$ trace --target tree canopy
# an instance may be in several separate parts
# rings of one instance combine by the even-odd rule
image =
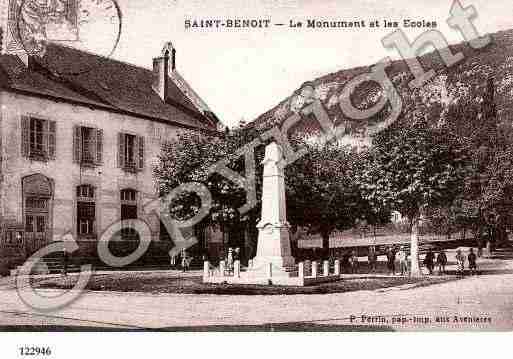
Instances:
[[[203,224],[220,224],[226,229],[236,227],[240,229],[245,226],[255,226],[259,219],[261,204],[262,166],[264,143],[254,148],[254,158],[256,165],[255,178],[257,197],[256,205],[241,216],[238,210],[246,201],[245,189],[237,183],[217,173],[210,173],[208,169],[218,161],[226,160],[227,167],[244,176],[245,156],[235,155],[238,149],[256,137],[256,133],[243,129],[236,129],[223,136],[217,137],[185,133],[165,144],[154,172],[159,181],[161,195],[167,194],[179,185],[189,182],[200,182],[208,188],[212,196],[213,205]],[[352,148],[333,143],[326,143],[311,141],[302,141],[295,145],[307,147],[306,154],[286,167],[286,186],[288,219],[291,224],[309,227],[312,231],[321,233],[325,239],[325,249],[327,249],[327,238],[333,230],[350,228],[359,217],[372,217],[361,212],[371,208],[363,203],[356,180],[364,162],[362,158],[363,154]],[[195,215],[199,208],[199,200],[193,193],[183,193],[173,200],[170,206],[170,215],[178,219],[186,219]]]
[[[365,166],[360,179],[361,191],[374,208],[381,208],[398,211],[402,214],[410,218],[416,217],[423,206],[430,206],[434,207],[450,203],[461,191],[465,174],[465,166],[467,159],[464,149],[441,130],[430,128],[425,121],[419,121],[411,126],[396,128],[379,135],[375,138],[368,162]]]
[[[374,139],[368,163],[365,167],[359,180],[363,197],[368,200],[372,207],[379,209],[396,210],[409,219],[411,230],[411,252],[412,264],[411,271],[412,275],[420,275],[420,269],[418,259],[418,226],[420,217],[424,209],[428,207],[441,207],[450,205],[462,190],[466,171],[466,152],[459,142],[446,134],[443,130],[431,128],[423,118],[419,116],[418,121],[407,127],[398,126],[379,135]]]
[[[286,172],[288,219],[291,224],[309,227],[313,232],[320,233],[324,240],[324,249],[328,248],[328,237],[333,230],[344,230],[352,227],[359,218],[370,217],[364,211],[369,207],[364,205],[359,190],[357,180],[359,172],[363,170],[363,160],[364,152],[360,151],[353,147],[340,145],[339,143],[310,142],[304,144],[308,150],[305,155],[287,167]]]

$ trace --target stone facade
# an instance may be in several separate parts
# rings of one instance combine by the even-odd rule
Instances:
[[[95,234],[101,233],[114,222],[119,220],[121,204],[120,191],[124,189],[132,189],[136,191],[138,217],[143,217],[143,208],[148,202],[157,198],[157,187],[151,171],[160,151],[161,141],[177,135],[179,129],[169,125],[147,120],[71,104],[5,92],[0,92],[1,115],[0,130],[1,149],[0,218],[17,223],[25,223],[23,185],[23,179],[36,174],[46,177],[52,186],[49,221],[49,240],[59,240],[63,234],[71,232],[76,239],[81,239],[77,232],[77,187],[81,185],[92,185],[95,189],[96,217]],[[56,121],[56,139],[55,158],[41,161],[28,158],[22,155],[22,137],[21,120],[25,116]],[[87,167],[73,161],[73,130],[78,126],[103,129],[103,159],[101,165]],[[144,137],[144,165],[141,171],[134,172],[126,171],[118,166],[118,133],[127,133]],[[159,238],[159,223],[149,223],[154,240]]]
[[[176,50],[167,42],[162,53],[152,61],[163,66],[155,66],[153,71],[109,59],[102,58],[102,66],[87,67],[99,61],[96,55],[83,53],[75,49],[54,46],[48,49],[44,59],[29,58],[27,64],[15,54],[0,54],[0,268],[13,267],[50,242],[62,240],[63,235],[71,233],[81,248],[72,255],[83,258],[97,257],[97,244],[102,234],[113,224],[125,219],[143,219],[147,224],[151,233],[150,257],[155,249],[164,257],[173,245],[169,239],[161,240],[159,218],[145,208],[149,203],[158,199],[158,188],[153,172],[163,142],[171,139],[186,131],[217,132],[219,123],[216,117],[176,71],[175,64]],[[125,255],[137,248],[137,232],[124,230],[115,232],[114,241]],[[66,65],[64,58],[79,68],[88,68],[88,72],[80,76],[59,73],[59,64]],[[165,87],[155,88],[155,83],[164,83]],[[178,76],[180,84],[175,83]]]

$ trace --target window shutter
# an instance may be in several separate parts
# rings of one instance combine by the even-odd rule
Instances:
[[[46,160],[47,159],[49,158],[49,151],[48,153],[49,145],[49,121],[45,120],[42,121],[43,135],[43,139],[42,137],[43,145],[43,152]]]
[[[46,121],[48,129],[46,134],[47,136],[47,151],[49,159],[55,159],[56,155],[56,122],[54,121]]]
[[[137,151],[136,155],[138,159],[138,170],[142,171],[144,168],[144,137],[138,136],[137,138],[137,142],[138,146],[137,147]]]
[[[123,168],[125,167],[125,137],[124,133],[119,133],[118,138],[118,167]]]
[[[103,130],[101,129],[97,129],[96,132],[96,163],[97,165],[101,165],[103,161]]]
[[[74,144],[73,149],[74,156],[73,159],[75,163],[81,163],[82,147],[82,142],[81,127],[79,126],[75,126],[74,129],[74,135],[73,140]]]
[[[30,118],[26,116],[22,116],[21,119],[21,146],[22,156],[25,157],[29,157],[30,153]]]

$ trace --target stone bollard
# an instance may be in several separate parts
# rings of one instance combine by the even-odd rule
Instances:
[[[311,261],[309,260],[305,260],[304,263],[304,270],[305,276],[311,276]]]
[[[204,278],[208,278],[210,275],[210,265],[209,261],[204,261],[203,272],[203,276]]]
[[[220,275],[224,277],[225,275],[225,261],[223,260],[221,261],[220,262],[219,267]]]
[[[340,275],[340,259],[339,261],[338,259],[334,261],[334,274],[336,275]]]
[[[237,259],[234,263],[234,277],[239,278],[240,278],[240,261],[238,260]]]
[[[305,263],[301,262],[298,265],[298,277],[300,278],[304,278],[305,274],[304,264]]]
[[[270,279],[272,278],[272,263],[268,263],[267,268],[267,278]]]
[[[317,261],[312,261],[311,265],[312,269],[312,277],[314,277],[314,278],[318,276],[318,270],[317,265],[318,265]]]
[[[323,265],[323,276],[328,276],[329,274],[329,262],[328,260],[324,260]]]

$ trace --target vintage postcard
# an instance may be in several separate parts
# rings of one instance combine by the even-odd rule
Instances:
[[[513,325],[513,4],[505,1],[465,0],[402,1],[274,0],[0,0],[0,331],[7,332],[279,332],[512,331]],[[13,357],[52,357],[53,346],[26,343],[15,348]]]

